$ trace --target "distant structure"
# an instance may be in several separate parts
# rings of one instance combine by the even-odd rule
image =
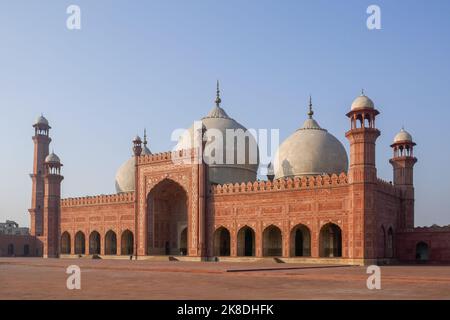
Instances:
[[[0,222],[0,256],[29,256],[39,254],[33,250],[35,250],[36,239],[30,236],[29,229],[25,227],[19,227],[18,223],[10,220],[6,220],[6,222]]]
[[[209,146],[205,139],[196,149],[189,142],[195,133],[192,126],[180,140],[175,151],[155,154],[148,149],[146,136],[143,142],[138,135],[133,141],[133,155],[116,173],[117,194],[61,199],[61,160],[53,153],[49,153],[49,123],[42,115],[34,125],[34,164],[32,178],[31,234],[35,240],[36,255],[47,257],[73,256],[132,257],[139,259],[152,259],[156,256],[193,260],[230,261],[275,259],[287,262],[334,263],[359,265],[404,262],[427,263],[450,263],[450,228],[433,226],[428,228],[414,227],[414,194],[413,169],[417,160],[413,152],[416,145],[411,135],[403,128],[393,139],[392,148],[393,184],[378,178],[375,162],[376,140],[380,134],[375,121],[379,113],[371,99],[363,93],[353,101],[348,112],[349,129],[345,134],[350,146],[349,157],[340,141],[316,122],[311,100],[306,119],[301,127],[281,144],[271,165],[268,181],[259,181],[256,177],[258,163],[251,163],[247,154],[244,162],[208,165],[198,155]],[[219,88],[213,109],[202,119],[201,135],[212,129],[221,132],[230,129],[246,131],[245,127],[229,116],[222,107]],[[223,148],[224,157],[231,150]]]
[[[8,220],[7,219],[5,223],[0,222],[0,234],[7,235],[29,235],[29,229],[25,227],[19,227],[19,224],[14,221]]]

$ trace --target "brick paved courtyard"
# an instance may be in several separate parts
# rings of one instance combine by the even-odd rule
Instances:
[[[366,286],[366,267],[322,265],[259,263],[240,262],[236,263],[106,260],[74,259],[8,258],[0,258],[0,299],[198,299],[202,300],[209,299],[450,299],[450,266],[389,266],[381,267],[382,277],[381,290],[368,290]],[[67,290],[65,269],[74,263],[81,268],[81,290]]]

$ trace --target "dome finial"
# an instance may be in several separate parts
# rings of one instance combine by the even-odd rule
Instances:
[[[307,113],[310,119],[312,119],[312,117],[314,113],[312,109],[312,98],[310,94],[309,99],[309,112]]]
[[[362,88],[361,91],[361,96],[365,96],[364,88]]]
[[[144,137],[143,144],[146,145],[147,145],[147,141],[146,128],[144,128]]]
[[[215,102],[217,107],[220,107],[221,100],[220,95],[219,80],[217,80],[216,98]]]

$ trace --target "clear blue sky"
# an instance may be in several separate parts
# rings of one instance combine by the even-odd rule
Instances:
[[[2,0],[0,6],[0,105],[3,135],[0,162],[0,220],[12,219],[29,226],[31,180],[28,175],[32,170],[33,146],[31,138],[33,121],[42,111],[52,125],[52,145],[64,164],[63,197],[114,193],[114,176],[118,167],[129,157],[132,137],[146,126],[152,152],[171,150],[170,135],[173,129],[187,127],[213,107],[216,78],[221,80],[223,106],[230,115],[249,128],[279,128],[281,141],[300,126],[306,116],[307,97],[311,92],[315,108],[315,118],[348,147],[344,134],[350,125],[345,115],[354,97],[364,88],[381,112],[377,124],[382,133],[377,145],[377,163],[379,177],[392,180],[392,169],[388,161],[391,155],[389,144],[403,124],[417,142],[416,155],[419,160],[415,168],[416,202],[416,224],[450,224],[450,150],[448,146],[450,110],[450,1],[264,1],[213,1],[209,0],[173,1],[62,1],[38,1]],[[69,31],[66,27],[66,8],[71,4],[80,5],[82,12],[82,31]],[[366,26],[366,9],[371,3],[381,6],[382,30],[369,31]]]

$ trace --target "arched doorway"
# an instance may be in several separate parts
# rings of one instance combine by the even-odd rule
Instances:
[[[13,244],[9,244],[8,247],[7,252],[8,250],[8,255],[11,256],[15,255],[14,254],[14,246]]]
[[[134,239],[133,234],[130,230],[126,230],[122,232],[121,241],[121,255],[132,255],[134,252]]]
[[[75,236],[75,254],[85,254],[85,236],[83,232],[79,231],[78,231]]]
[[[217,256],[230,256],[230,234],[229,230],[224,227],[219,227],[214,233],[214,255]]]
[[[394,233],[392,227],[388,228],[387,239],[386,254],[387,258],[393,258],[394,256]]]
[[[255,254],[255,233],[252,228],[251,228],[247,226],[243,226],[239,231],[237,236],[238,248],[238,256],[254,256]]]
[[[320,235],[320,257],[342,257],[342,236],[340,227],[332,223],[328,223],[321,228]]]
[[[277,227],[273,225],[271,225],[264,230],[263,235],[263,256],[281,256],[282,254],[282,235],[281,230]]]
[[[429,248],[428,244],[422,241],[416,244],[416,260],[419,261],[427,261],[429,258]]]
[[[70,235],[66,230],[61,236],[61,254],[70,254],[71,252],[71,242]]]
[[[115,232],[111,230],[110,230],[106,233],[105,238],[105,255],[116,255],[117,253],[117,237]]]
[[[25,244],[24,247],[24,256],[28,256],[30,252],[30,248],[28,244]]]
[[[187,194],[183,187],[174,181],[169,179],[165,179],[159,183],[152,189],[147,198],[147,254],[154,255],[174,255],[187,254],[188,248],[187,234],[186,226],[188,225],[187,212],[188,208],[187,201]]]
[[[187,237],[188,232],[187,227],[185,227],[182,229],[179,239],[180,237],[180,246],[179,244],[180,250],[180,254],[183,255],[187,255],[187,241],[188,235]]]
[[[89,239],[89,254],[93,255],[96,254],[100,254],[100,247],[101,249],[100,242],[100,234],[96,231],[94,231],[90,234]]]
[[[299,224],[292,229],[291,234],[290,245],[291,249],[290,256],[311,256],[311,238],[309,229],[305,225]]]
[[[378,257],[381,258],[385,258],[386,256],[386,248],[387,244],[386,237],[386,232],[384,226],[381,226],[380,231],[380,239],[378,247],[379,248],[379,252]]]

